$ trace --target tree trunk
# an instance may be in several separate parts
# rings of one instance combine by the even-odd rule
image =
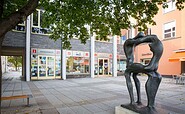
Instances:
[[[7,17],[1,20],[0,21],[0,38],[4,38],[3,36],[9,31],[13,29],[16,25],[24,19],[26,19],[27,16],[34,12],[34,11],[38,5],[39,0],[29,0],[25,6],[24,6],[19,10],[14,12]]]
[[[1,63],[2,49],[2,39],[4,38],[1,38],[0,41],[0,97],[2,97],[2,67]],[[0,99],[0,101],[0,114],[1,112],[2,103]]]
[[[39,0],[29,0],[25,6],[23,6],[20,10],[16,11],[8,16],[7,18],[3,19],[1,19],[1,15],[0,16],[0,58],[2,54],[2,52],[1,52],[2,50],[2,43],[4,39],[5,34],[9,31],[13,29],[17,24],[29,15],[34,12],[34,11],[37,7],[39,2]],[[2,73],[1,58],[0,59],[0,93],[2,97]],[[1,0],[0,9],[2,9],[4,4],[4,0]],[[1,112],[1,99],[0,101],[0,114]],[[3,10],[1,10],[1,14],[3,13]]]

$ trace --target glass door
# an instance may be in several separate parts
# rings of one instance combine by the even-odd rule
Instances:
[[[99,70],[98,71],[99,75],[103,75],[103,59],[99,59],[99,68],[98,66]]]
[[[107,58],[99,58],[98,61],[98,75],[101,76],[105,75],[109,75],[109,62]]]
[[[39,56],[39,77],[46,77],[46,56]]]
[[[39,76],[37,77],[41,79],[54,78],[55,74],[55,57],[53,56],[39,56],[38,60],[39,62],[39,72],[38,70]]]
[[[47,76],[50,77],[54,77],[54,70],[55,66],[54,57],[50,56],[52,57],[47,57]]]

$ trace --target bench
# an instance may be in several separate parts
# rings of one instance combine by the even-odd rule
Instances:
[[[8,100],[21,99],[27,98],[27,106],[29,106],[29,98],[33,98],[33,96],[31,95],[17,95],[15,96],[11,96],[1,97],[1,101],[4,100]]]

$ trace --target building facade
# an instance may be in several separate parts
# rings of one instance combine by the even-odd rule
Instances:
[[[16,55],[22,56],[23,60],[23,75],[27,81],[31,80],[50,79],[62,78],[64,79],[68,78],[85,77],[91,77],[112,76],[122,75],[126,67],[126,60],[123,49],[123,44],[127,36],[122,36],[110,37],[110,41],[98,41],[93,37],[88,40],[86,44],[82,44],[79,40],[74,38],[70,40],[71,46],[72,46],[71,50],[62,50],[61,54],[61,40],[55,41],[49,38],[49,29],[45,28],[42,28],[42,10],[38,10],[28,17],[27,20],[19,24],[11,31],[7,33],[3,42],[3,47],[2,54],[6,56],[12,55]],[[93,74],[92,71],[92,66],[93,68]],[[117,67],[112,67],[115,65]],[[116,75],[114,73],[116,70]],[[93,42],[92,38],[94,38]],[[94,58],[93,60],[90,58]]]
[[[159,67],[158,71],[163,75],[167,76],[176,75],[180,75],[181,73],[185,73],[185,20],[184,22],[185,14],[185,10],[180,11],[176,8],[174,0],[170,0],[166,3],[168,4],[168,8],[164,9],[160,5],[158,14],[154,17],[156,24],[155,26],[148,26],[148,30],[144,32],[146,33],[144,34],[156,34],[161,41],[162,41],[164,48],[163,54],[161,58],[159,63]],[[153,56],[148,45],[149,44],[140,44],[135,50],[135,54],[136,62],[139,62],[144,64],[148,64]],[[135,35],[138,33],[137,30],[134,30],[136,34]]]

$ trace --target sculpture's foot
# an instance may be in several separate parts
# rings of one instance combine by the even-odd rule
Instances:
[[[122,104],[121,107],[131,110],[135,112],[139,112],[139,109],[143,107],[144,107],[144,104],[143,106],[141,102],[135,103],[137,102],[133,102],[129,104]]]
[[[144,106],[141,102],[139,102],[137,103],[123,104],[120,106],[122,107],[133,111],[141,114],[159,114],[157,113],[161,111],[157,111],[155,108],[155,107]]]
[[[137,105],[143,105],[142,102],[138,101],[136,101]]]
[[[158,114],[157,109],[156,111],[155,107],[144,106],[146,107],[142,107],[140,110],[140,113],[142,114],[146,114],[144,113],[149,114]]]

